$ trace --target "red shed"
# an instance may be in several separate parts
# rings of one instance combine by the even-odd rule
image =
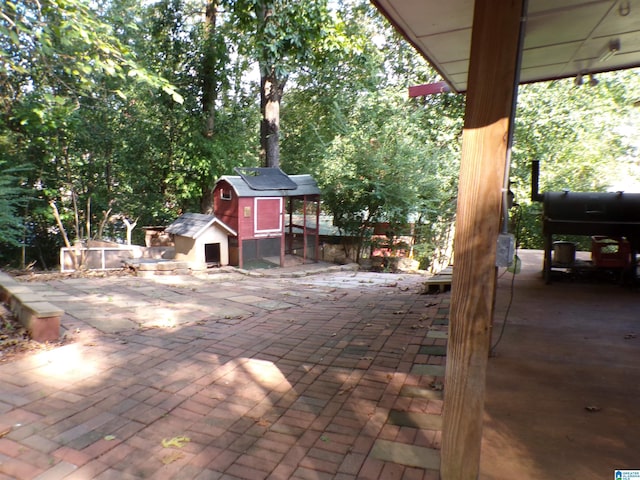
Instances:
[[[318,262],[319,248],[319,237],[320,191],[316,182],[310,175],[288,175],[278,168],[236,168],[237,176],[223,176],[216,183],[213,194],[213,214],[237,233],[237,237],[229,236],[229,263],[243,268],[248,262],[277,257],[281,266],[285,266],[285,254],[302,254],[303,260],[311,259]],[[302,226],[293,225],[292,217],[294,213],[301,213],[305,218]],[[303,227],[302,243],[293,235],[293,227]],[[307,216],[315,218],[315,228],[308,226]]]

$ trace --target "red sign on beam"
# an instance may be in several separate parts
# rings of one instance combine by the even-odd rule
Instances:
[[[446,82],[442,81],[433,83],[414,86],[409,86],[409,97],[413,98],[416,97],[429,95],[441,93],[446,93],[451,91],[449,86]]]

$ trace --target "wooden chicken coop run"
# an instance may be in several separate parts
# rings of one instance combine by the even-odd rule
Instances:
[[[213,210],[215,217],[235,231],[237,236],[229,236],[229,264],[243,268],[253,263],[264,261],[276,262],[285,267],[285,255],[295,255],[302,258],[303,262],[312,261],[317,262],[319,257],[319,239],[320,191],[316,182],[311,175],[288,175],[278,168],[236,168],[237,176],[223,176],[216,183],[213,194]],[[292,218],[294,213],[304,216],[302,225],[294,225]],[[294,235],[293,230],[297,227],[302,229],[302,235]]]

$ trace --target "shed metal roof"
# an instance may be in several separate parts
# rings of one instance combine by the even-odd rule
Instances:
[[[314,195],[320,195],[320,190],[315,179],[310,175],[305,174],[301,175],[290,175],[286,176],[295,184],[295,188],[289,189],[276,188],[264,189],[256,189],[251,187],[242,176],[222,176],[217,183],[224,181],[228,182],[239,197],[290,197]]]
[[[236,232],[218,219],[215,216],[211,215],[195,213],[185,213],[168,226],[165,231],[172,234],[186,237],[196,239],[200,236],[210,227],[217,224],[230,234],[236,236]]]
[[[279,168],[267,168],[235,167],[234,169],[250,187],[255,190],[285,190],[296,189],[297,185]]]

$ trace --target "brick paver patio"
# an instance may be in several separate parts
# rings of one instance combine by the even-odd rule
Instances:
[[[340,270],[308,276],[257,277],[222,271],[204,278],[188,277],[65,279],[29,285],[67,312],[61,321],[73,343],[0,365],[0,479],[118,479],[438,479],[438,473],[448,294],[421,295],[423,277],[416,275],[391,275]]]

